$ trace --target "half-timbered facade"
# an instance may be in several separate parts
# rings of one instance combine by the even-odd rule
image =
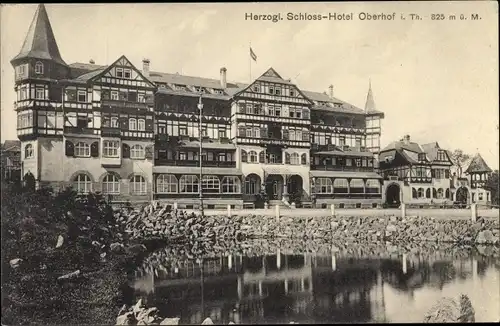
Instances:
[[[452,195],[453,201],[464,204],[469,204],[473,203],[485,205],[491,204],[491,192],[485,188],[487,182],[492,172],[491,168],[487,164],[479,153],[478,153],[468,161],[464,177],[459,177],[454,173],[451,181]]]
[[[380,203],[381,197],[380,179],[376,173],[382,112],[376,111],[370,86],[365,111],[333,97],[333,85],[330,94],[304,91],[271,68],[249,84],[227,82],[226,68],[221,68],[217,80],[151,71],[149,60],[144,59],[140,70],[123,55],[110,65],[97,65],[93,62],[66,64],[59,53],[44,5],[39,5],[21,52],[12,61],[16,74],[18,133],[22,149],[23,173],[31,172],[40,185],[62,186],[72,185],[78,192],[101,191],[114,200],[138,201],[155,199],[185,207],[199,207],[200,188],[207,208],[230,205],[236,207],[255,202],[259,194],[278,204],[290,206],[305,204],[322,206],[334,203],[341,207],[371,207]]]

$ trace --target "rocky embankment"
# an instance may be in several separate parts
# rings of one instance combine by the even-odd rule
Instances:
[[[412,217],[401,218],[396,216],[388,217],[333,217],[329,216],[313,217],[283,217],[277,218],[254,215],[242,216],[201,216],[193,213],[189,214],[179,210],[172,211],[158,205],[149,205],[137,210],[123,209],[114,213],[117,221],[124,224],[126,231],[131,238],[139,239],[158,238],[171,242],[212,242],[216,239],[234,239],[238,240],[263,238],[270,239],[282,238],[295,239],[331,239],[342,242],[349,240],[354,240],[366,242],[389,241],[395,244],[413,242],[449,243],[467,245],[499,245],[499,221],[494,219],[484,219],[480,217],[476,222],[463,219],[456,219]]]

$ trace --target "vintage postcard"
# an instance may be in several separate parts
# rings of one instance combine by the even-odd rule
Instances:
[[[127,325],[478,322],[500,322],[499,161],[499,126],[498,3],[494,1],[385,2],[4,4],[0,5],[1,69],[2,325]]]

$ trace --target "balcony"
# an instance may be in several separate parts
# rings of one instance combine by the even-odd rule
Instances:
[[[311,170],[333,171],[356,172],[373,172],[375,168],[371,167],[356,167],[342,166],[322,165],[311,165]]]
[[[101,127],[101,136],[104,137],[120,137],[121,133],[121,132],[120,128],[106,127]]]
[[[293,140],[271,137],[263,137],[259,138],[251,137],[243,137],[237,136],[237,142],[241,144],[265,145],[286,146],[301,147],[305,147],[310,148],[310,142],[302,140]]]
[[[116,108],[127,108],[143,110],[149,110],[149,107],[153,107],[154,103],[135,102],[131,102],[127,101],[119,100],[101,99],[101,107]]]
[[[67,134],[92,135],[96,134],[96,129],[92,128],[81,127],[67,126],[65,127],[64,128],[64,133]]]
[[[257,114],[253,114],[238,112],[236,115],[236,119],[242,121],[261,121],[265,123],[269,122],[284,123],[292,124],[297,125],[310,125],[310,120],[308,119],[292,117],[280,116],[263,115]]]
[[[120,167],[121,165],[121,157],[107,157],[101,156],[101,165],[104,167]]]
[[[411,183],[430,183],[432,182],[432,178],[430,177],[409,177],[411,178],[406,178],[405,181],[407,181]]]
[[[158,166],[162,165],[167,166],[182,166],[195,167],[199,167],[199,160],[182,160],[162,159],[155,159],[155,165]],[[211,167],[232,168],[236,168],[236,161],[202,161],[202,167]]]

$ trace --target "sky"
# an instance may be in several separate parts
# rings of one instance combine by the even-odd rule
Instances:
[[[47,4],[46,8],[63,59],[68,63],[94,61],[98,64],[110,64],[123,54],[140,69],[143,57],[151,60],[151,70],[218,79],[220,67],[227,67],[227,81],[249,82],[272,67],[284,78],[290,78],[300,89],[320,92],[327,91],[330,84],[334,85],[334,96],[363,109],[370,79],[377,109],[384,112],[381,142],[382,147],[409,134],[412,140],[421,143],[437,141],[441,147],[452,150],[459,148],[472,155],[479,151],[493,170],[499,168],[498,2],[426,2],[309,3],[129,4]],[[1,139],[16,139],[14,103],[14,71],[10,61],[20,50],[37,5],[16,4],[1,6]],[[353,20],[287,21],[288,12],[308,14],[353,13]],[[285,19],[276,22],[245,20],[245,14],[279,14]],[[395,14],[395,20],[359,20],[359,13]],[[257,62],[250,62],[249,45],[257,55]],[[431,14],[444,14],[445,20],[432,20]],[[419,14],[420,20],[411,20],[410,13]],[[471,14],[478,14],[481,19],[471,20]],[[449,15],[455,15],[456,20],[450,20]],[[460,14],[469,19],[460,20]]]

